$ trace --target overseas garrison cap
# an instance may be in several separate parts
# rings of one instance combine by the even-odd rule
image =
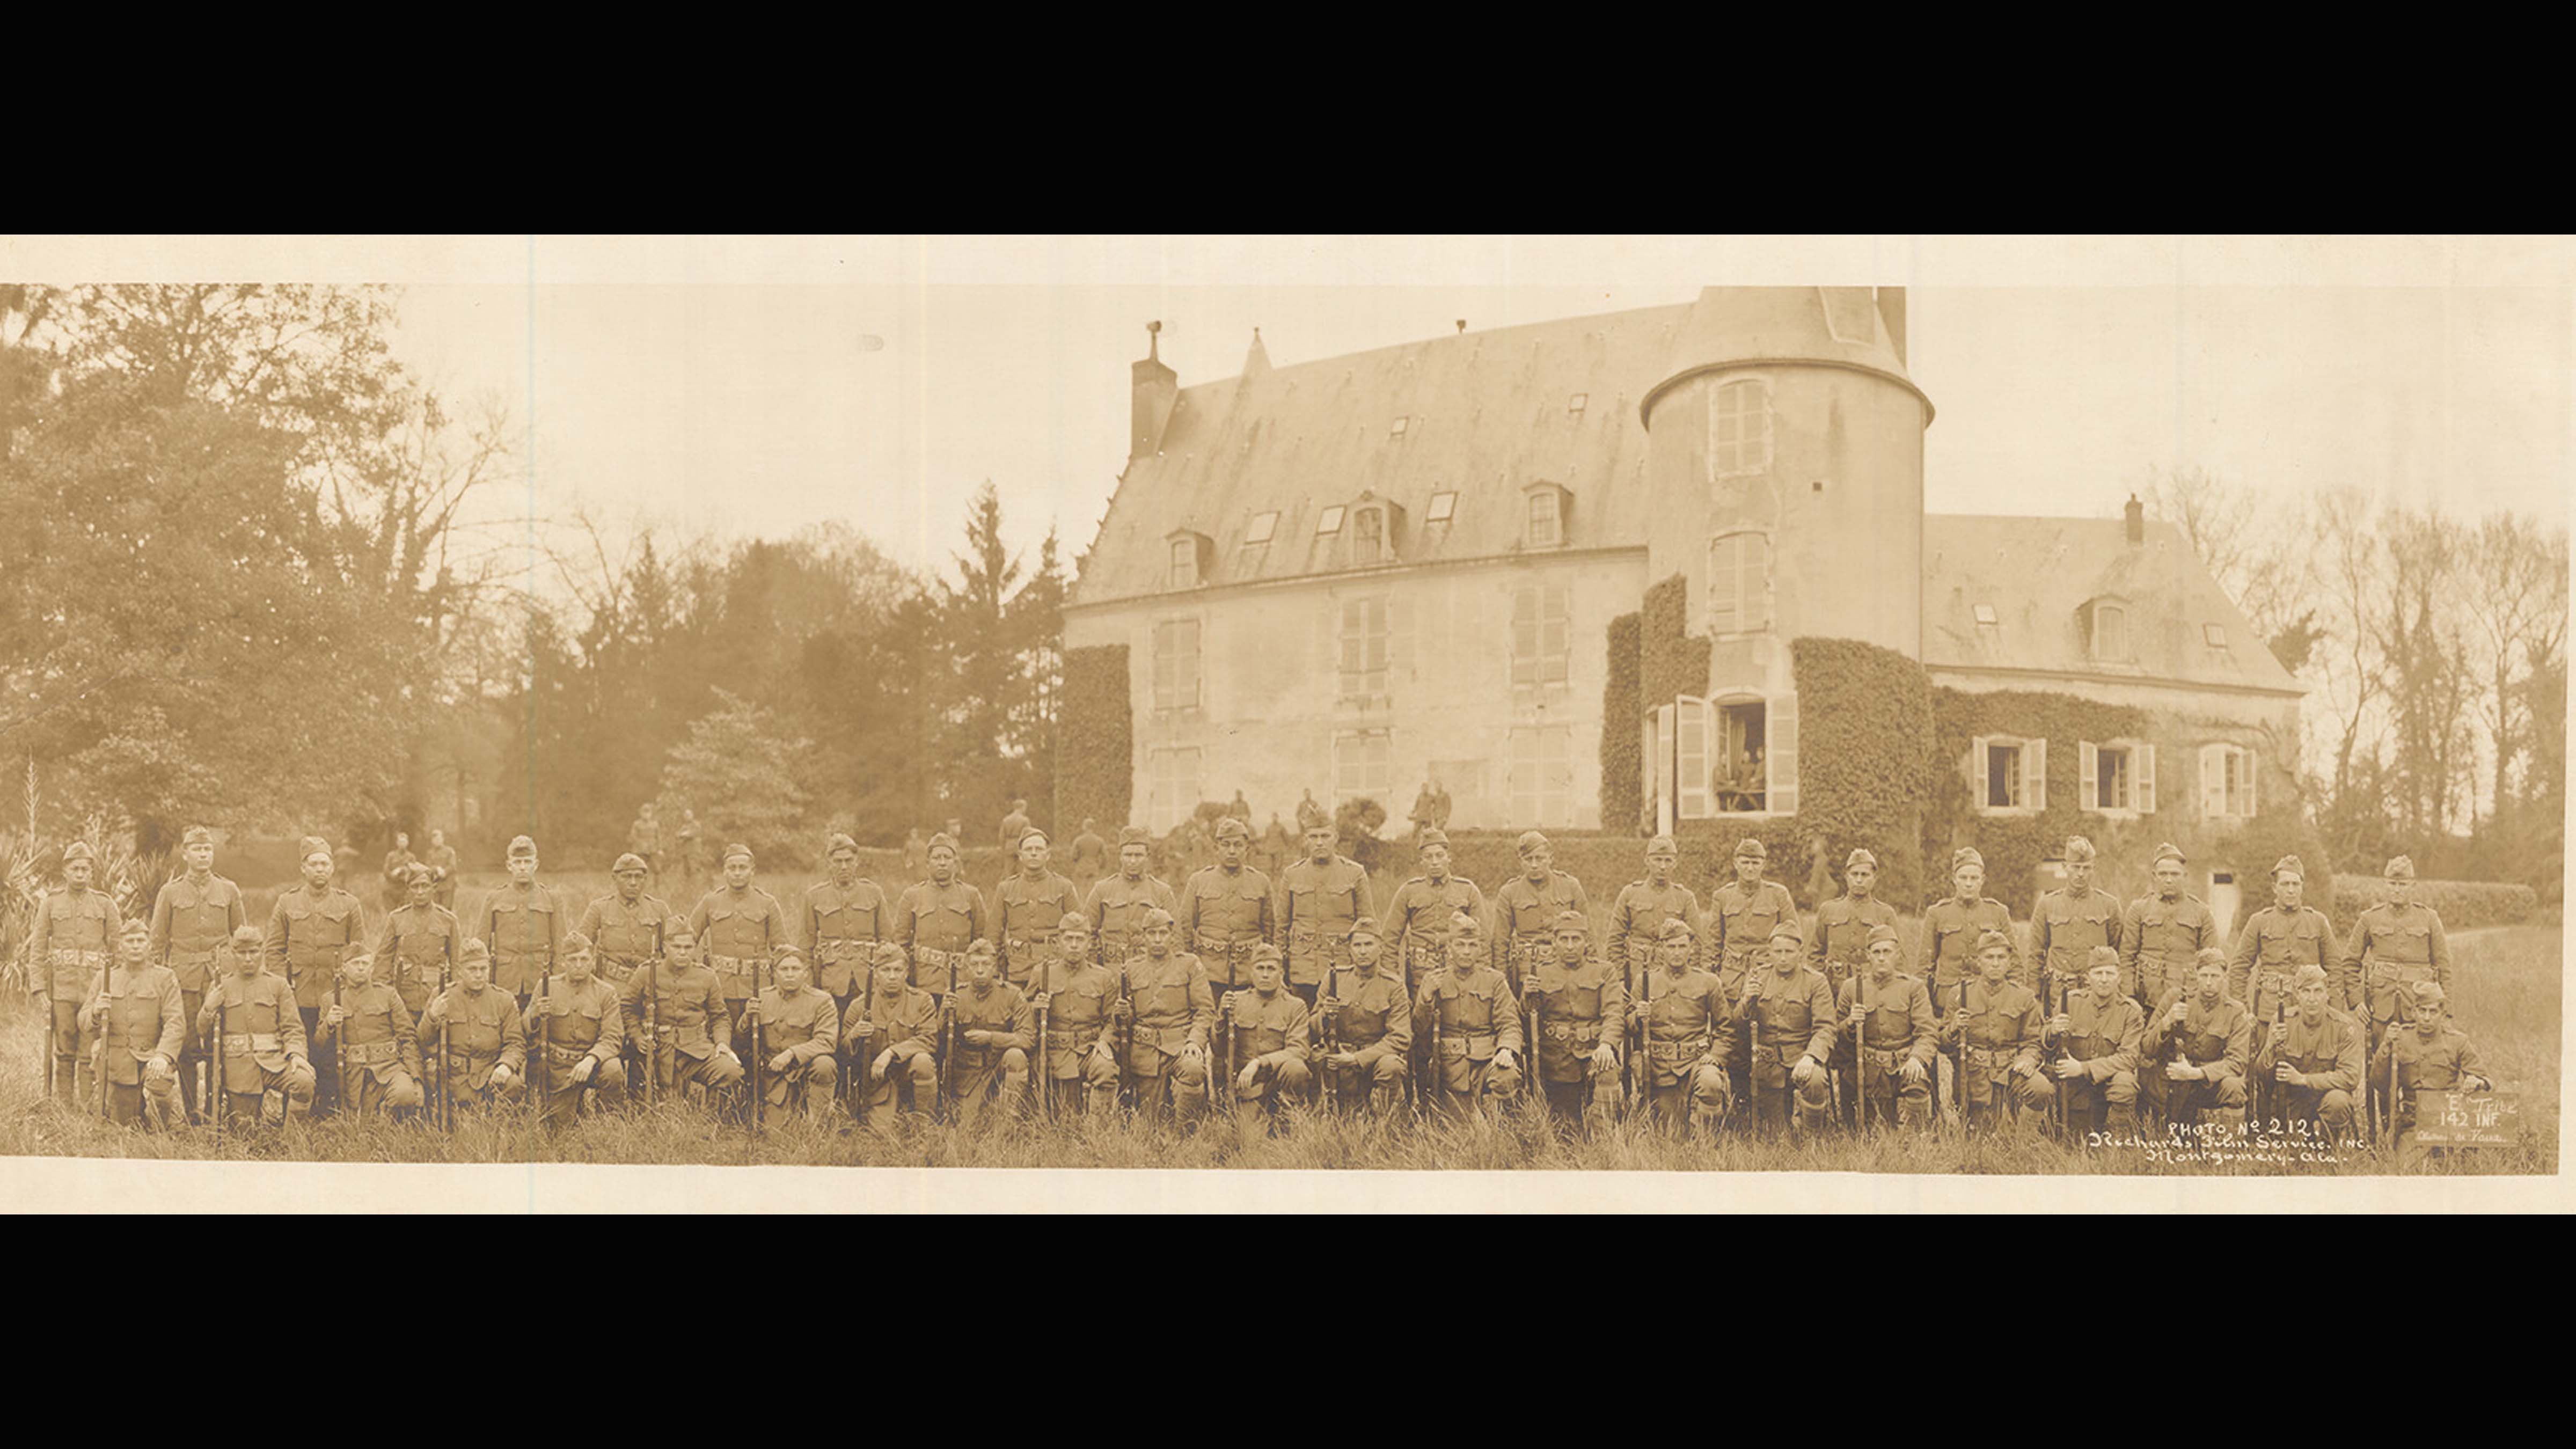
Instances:
[[[1364,916],[1354,921],[1348,932],[1348,939],[1355,939],[1364,935],[1376,940],[1383,940],[1381,929],[1377,923]]]
[[[729,845],[724,849],[722,861],[729,864],[734,857],[739,856],[748,862],[754,860],[754,854],[748,846],[737,842]]]
[[[2096,859],[2096,848],[2088,838],[2080,835],[2074,835],[2067,838],[2063,847],[2064,858],[2071,862],[2086,862]]]
[[[566,932],[559,945],[559,951],[564,954],[583,953],[590,953],[596,950],[594,942],[584,933],[577,931]]]
[[[327,856],[332,854],[330,845],[323,837],[311,835],[300,838],[298,849],[299,860],[308,859],[318,852]]]
[[[2327,983],[2327,975],[2322,966],[2312,962],[2301,967],[2293,974],[2292,983],[2293,989],[2302,989],[2310,985],[2323,985]]]
[[[435,879],[435,871],[425,863],[415,862],[404,870],[403,874],[406,884],[416,884],[429,883]]]
[[[1759,860],[1767,859],[1767,849],[1758,837],[1747,836],[1738,842],[1733,853],[1735,858],[1740,859],[1750,858]]]
[[[1151,907],[1145,911],[1140,919],[1140,929],[1150,929],[1157,926],[1169,927],[1175,925],[1175,918],[1169,911],[1159,907]]]
[[[530,836],[522,834],[513,838],[509,843],[506,853],[508,858],[533,857],[537,852],[535,843]]]
[[[990,937],[978,937],[971,942],[967,949],[968,956],[994,956],[997,952],[996,945]]]
[[[262,944],[262,933],[258,927],[245,924],[234,929],[229,938],[229,944],[237,950],[259,948]]]
[[[2086,961],[2087,969],[2106,965],[2117,967],[2120,963],[2119,953],[2116,948],[2106,945],[2097,945],[2088,951]]]
[[[1953,872],[1967,865],[1975,865],[1982,869],[1984,864],[1981,854],[1974,847],[1959,847],[1953,854],[1950,867]]]
[[[468,936],[456,949],[460,961],[488,961],[490,954],[488,944],[479,938]]]
[[[620,854],[612,868],[612,874],[644,873],[648,868],[641,856],[632,852]]]
[[[1846,858],[1846,870],[1858,867],[1865,866],[1873,870],[1877,869],[1878,863],[1872,853],[1865,848],[1854,848]]]
[[[1060,918],[1056,932],[1060,936],[1068,934],[1088,935],[1090,931],[1089,923],[1078,913],[1068,913]]]
[[[66,865],[77,861],[82,862],[92,861],[94,857],[92,850],[85,842],[74,841],[62,852],[62,863]]]
[[[2181,850],[2171,842],[2159,844],[2154,854],[2152,863],[2160,863],[2167,859],[2171,859],[2179,863],[2185,862],[2186,858]]]
[[[1249,826],[1239,817],[1229,815],[1220,818],[1216,825],[1214,833],[1216,838],[1221,841],[1231,837],[1241,837],[1248,840],[1250,833]]]
[[[834,832],[827,839],[827,856],[846,850],[855,852],[857,848],[855,841],[846,833]]]
[[[1676,840],[1668,834],[1659,834],[1651,839],[1645,848],[1648,855],[1660,853],[1678,855],[1678,848]]]
[[[1275,944],[1265,941],[1256,944],[1250,955],[1250,961],[1256,964],[1264,962],[1279,963],[1284,959],[1282,953]]]
[[[1803,945],[1804,940],[1803,933],[1797,922],[1790,920],[1785,920],[1777,924],[1767,940],[1774,941],[1786,939]]]
[[[2426,980],[2413,983],[2412,994],[2418,1005],[2437,1006],[2443,1003],[2446,998],[2445,990],[2437,981]]]
[[[130,916],[124,920],[120,937],[129,937],[139,934],[149,938],[151,931],[150,922],[141,916]]]
[[[1695,932],[1689,922],[1678,916],[1667,918],[1657,932],[1658,942],[1677,938],[1690,939],[1695,937]]]
[[[215,844],[213,832],[205,825],[192,825],[187,828],[183,836],[183,845],[208,844]]]
[[[1417,839],[1417,848],[1426,848],[1435,845],[1446,848],[1450,843],[1444,831],[1435,827],[1422,830]]]
[[[944,848],[954,853],[958,848],[956,840],[945,832],[941,831],[933,834],[927,842],[926,849],[933,852]]]
[[[2384,872],[2385,879],[2415,879],[2415,868],[2409,856],[2399,855],[2389,859]]]
[[[2010,937],[2003,931],[1988,928],[1980,933],[1976,946],[1977,954],[1983,954],[1986,950],[1999,948],[2009,952],[2013,949]]]
[[[792,961],[800,965],[808,964],[801,949],[793,945],[779,947],[772,968]]]
[[[1516,846],[1516,852],[1524,857],[1533,850],[1547,847],[1549,843],[1544,834],[1536,830],[1528,830],[1519,836]]]
[[[2272,869],[2272,873],[2275,877],[2285,872],[2304,879],[2304,868],[2298,857],[2293,854],[2286,855],[2276,862]]]
[[[899,944],[891,941],[878,943],[873,953],[873,961],[875,965],[882,966],[888,964],[905,965],[908,960],[906,950]]]
[[[2196,952],[2194,958],[2195,969],[2203,968],[2214,965],[2224,968],[2227,963],[2226,953],[2221,949],[2213,947],[2203,947]]]
[[[1051,837],[1042,829],[1032,825],[1021,832],[1014,843],[1015,848],[1025,845],[1032,837],[1051,845]]]
[[[1900,943],[1899,933],[1891,925],[1879,924],[1872,927],[1867,936],[1867,944],[1873,946],[1882,942]]]
[[[1582,912],[1569,908],[1558,913],[1554,919],[1553,929],[1557,932],[1577,931],[1588,935],[1590,928],[1589,918]]]
[[[1462,910],[1454,913],[1450,920],[1450,927],[1453,934],[1460,929],[1481,934],[1481,924],[1474,915]]]
[[[1134,826],[1121,827],[1118,836],[1118,844],[1122,847],[1131,844],[1151,845],[1150,833],[1142,827]]]

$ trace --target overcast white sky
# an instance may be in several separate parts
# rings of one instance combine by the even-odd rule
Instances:
[[[956,543],[965,495],[990,476],[1022,547],[1057,522],[1071,554],[1089,542],[1124,458],[1129,363],[1143,353],[1145,320],[1164,320],[1163,353],[1186,385],[1237,374],[1255,324],[1279,366],[1476,328],[1687,301],[1705,284],[1869,283],[1909,285],[1911,372],[1939,409],[1926,443],[1926,505],[1931,511],[2105,514],[2153,467],[2196,463],[2269,490],[2353,482],[2397,501],[2566,516],[2576,456],[2576,248],[2562,239],[1352,238],[907,238],[790,239],[378,238],[0,241],[0,275],[67,280],[90,275],[364,278],[405,282],[400,354],[452,394],[501,393],[534,446],[523,493],[486,506],[559,515],[578,497],[619,518],[768,536],[843,518],[911,564],[939,565]]]

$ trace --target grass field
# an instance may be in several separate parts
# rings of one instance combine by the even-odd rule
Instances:
[[[1626,1124],[1600,1137],[1564,1141],[1517,1107],[1482,1123],[1427,1127],[1405,1118],[1375,1125],[1294,1111],[1275,1137],[1242,1143],[1224,1120],[1188,1134],[1125,1123],[1088,1130],[1077,1124],[989,1126],[971,1136],[933,1127],[898,1142],[819,1129],[774,1115],[766,1136],[756,1139],[687,1104],[665,1104],[650,1115],[588,1117],[576,1128],[541,1139],[524,1119],[466,1122],[452,1137],[413,1126],[335,1121],[227,1138],[220,1152],[205,1128],[164,1136],[123,1129],[42,1101],[37,1019],[20,999],[0,1015],[0,1155],[365,1162],[543,1162],[1101,1168],[1505,1169],[2162,1175],[2372,1174],[2394,1171],[2393,1158],[2348,1150],[2327,1163],[2259,1161],[2237,1151],[2208,1162],[2164,1162],[2133,1145],[2090,1151],[2056,1144],[1884,1134],[1866,1143],[1842,1132],[1811,1141],[1691,1143]],[[2523,1145],[2436,1159],[2434,1172],[2548,1174],[2557,1166],[2561,934],[2554,923],[2456,935],[2455,1014],[2481,1050],[2495,1079],[2525,1094]]]

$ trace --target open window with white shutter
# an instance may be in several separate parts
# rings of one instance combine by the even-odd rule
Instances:
[[[2097,812],[2103,808],[2098,774],[2099,756],[2096,745],[2090,741],[2079,741],[2079,772],[2078,776],[2079,810],[2086,812]]]
[[[1767,758],[1767,809],[1774,814],[1793,814],[1798,808],[1797,761],[1798,715],[1796,695],[1792,692],[1773,697],[1768,703],[1767,718],[1768,751]]]
[[[2142,743],[2136,747],[2134,764],[2135,772],[2135,808],[2141,813],[2153,813],[2156,808],[2156,746]]]
[[[1715,813],[1710,784],[1712,707],[1702,700],[1679,697],[1674,704],[1677,814],[1686,819],[1708,818]]]
[[[1987,765],[1990,737],[1976,736],[1971,738],[1971,747],[1963,767],[1971,801],[1982,809],[1989,804]]]
[[[2034,739],[2026,742],[2022,754],[2023,783],[2021,805],[2023,809],[2034,812],[2044,811],[2046,807],[2046,739]]]
[[[2198,751],[2200,812],[2203,819],[2220,819],[2226,814],[2226,745],[2213,743],[2202,746]]]

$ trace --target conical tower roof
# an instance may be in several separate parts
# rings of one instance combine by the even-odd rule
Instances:
[[[1689,376],[1723,367],[1768,364],[1824,364],[1881,374],[1922,396],[1907,372],[1876,290],[1868,287],[1731,287],[1704,288],[1675,330],[1665,376],[1642,400],[1639,415],[1651,425],[1652,410],[1661,395]]]

